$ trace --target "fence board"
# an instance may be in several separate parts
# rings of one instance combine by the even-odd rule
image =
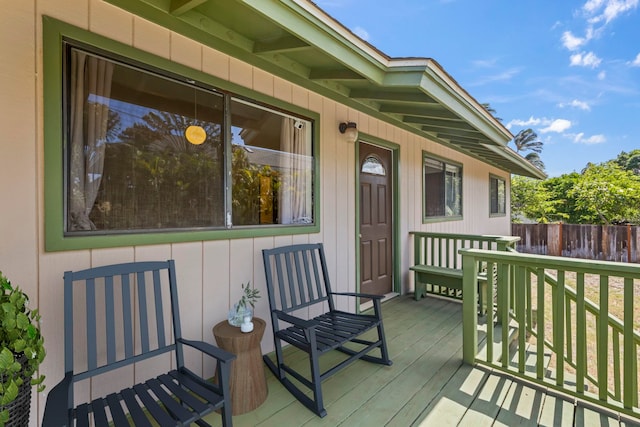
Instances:
[[[638,226],[622,225],[598,225],[564,224],[512,224],[512,236],[518,236],[522,239],[518,245],[518,251],[525,253],[562,256],[566,257],[636,263],[640,263],[640,235]]]

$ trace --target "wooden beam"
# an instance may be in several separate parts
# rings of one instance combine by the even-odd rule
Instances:
[[[256,41],[253,50],[254,53],[269,53],[289,51],[302,49],[311,47],[310,45],[304,41],[296,37],[290,36],[286,36],[274,40],[266,41]]]
[[[171,0],[170,9],[170,14],[177,16],[181,15],[198,6],[206,2],[208,0]]]
[[[480,144],[480,141],[476,138],[472,138],[462,137],[458,136],[439,132],[437,135],[440,138],[450,140],[453,144],[457,141],[465,143],[474,144]]]
[[[463,130],[476,131],[476,129],[472,126],[465,122],[461,120],[432,119],[431,118],[411,116],[406,116],[402,119],[405,123],[422,125],[430,127],[434,127],[446,129],[459,129]]]
[[[427,103],[432,104],[438,102],[424,93],[412,92],[389,91],[372,89],[352,89],[349,95],[352,99],[362,99],[388,101],[408,102],[417,103]]]
[[[392,113],[412,116],[416,116],[432,118],[459,120],[459,117],[450,111],[443,108],[438,109],[426,107],[401,105],[385,104],[381,106],[379,111],[383,113]]]
[[[312,69],[309,75],[309,79],[314,80],[367,80],[362,75],[358,73],[347,68],[341,68],[339,69]]]
[[[487,139],[480,132],[476,131],[472,131],[454,128],[445,128],[434,126],[425,125],[427,126],[423,126],[423,130],[436,130],[440,134],[444,134],[449,135],[453,137],[462,137],[475,139],[480,140]]]

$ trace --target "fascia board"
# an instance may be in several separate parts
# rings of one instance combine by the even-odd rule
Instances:
[[[387,59],[378,51],[367,46],[356,36],[315,7],[311,10],[309,2],[304,3],[293,0],[283,0],[277,4],[260,0],[242,0],[242,2],[274,23],[286,29],[297,37],[316,47],[329,56],[346,67],[354,70],[373,83],[379,84],[384,80]]]
[[[534,166],[521,156],[508,147],[500,147],[488,145],[483,145],[489,150],[495,152],[502,157],[516,164],[525,170],[529,172],[529,176],[540,179],[546,179],[547,175],[542,171]]]
[[[424,71],[420,86],[449,109],[457,114],[463,119],[469,123],[490,139],[505,145],[513,139],[513,135],[496,119],[491,116],[483,107],[462,89],[455,90],[460,87],[437,70],[430,66]]]

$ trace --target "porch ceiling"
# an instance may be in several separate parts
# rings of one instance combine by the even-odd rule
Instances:
[[[544,179],[544,174],[506,145],[514,136],[474,99],[434,60],[426,58],[390,58],[356,36],[312,3],[305,0],[266,1],[262,0],[105,0],[115,5],[172,30],[351,107],[515,174]]]

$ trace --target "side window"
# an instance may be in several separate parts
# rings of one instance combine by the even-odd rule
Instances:
[[[462,217],[462,167],[444,160],[430,156],[425,154],[423,158],[423,167],[424,215],[426,219],[444,217]]]
[[[490,215],[506,215],[506,183],[504,179],[491,175],[489,180],[490,194]]]
[[[185,79],[173,78],[90,52],[68,44],[65,50],[66,58],[64,71],[65,91],[65,232],[67,236],[173,230],[231,229],[235,226],[248,226],[313,224],[313,178],[312,121],[277,110],[213,89],[201,87]]]

